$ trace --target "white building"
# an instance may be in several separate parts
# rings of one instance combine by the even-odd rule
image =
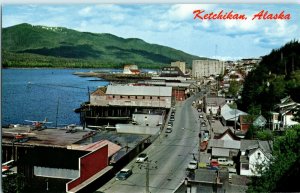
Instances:
[[[271,141],[250,140],[241,140],[241,147],[240,168],[240,175],[249,176],[260,176],[261,172],[265,170],[269,163],[272,156],[272,153],[271,155],[273,145]]]
[[[223,74],[225,66],[223,61],[213,60],[193,60],[192,67],[192,76],[195,78],[207,77],[211,75],[216,75]]]
[[[208,114],[212,113],[213,115],[217,115],[218,113],[220,114],[221,109],[226,103],[225,98],[221,97],[205,97],[205,113]]]
[[[178,67],[185,75],[186,71],[186,63],[184,62],[177,61],[175,62],[171,62],[171,66],[176,67]]]

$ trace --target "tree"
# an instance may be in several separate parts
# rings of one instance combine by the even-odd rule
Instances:
[[[235,81],[231,81],[230,84],[228,91],[228,94],[235,97],[235,95],[236,97],[239,91],[241,86],[240,83],[234,80]]]
[[[4,178],[3,179],[3,193],[22,193],[24,191],[25,185],[25,179],[24,175],[18,174],[11,174]]]
[[[299,192],[300,190],[298,183],[291,183],[300,178],[300,142],[300,125],[296,125],[290,129],[285,132],[284,136],[280,136],[275,138],[273,148],[272,158],[270,163],[268,167],[262,172],[260,177],[252,177],[251,182],[248,187],[247,193],[266,192],[283,192],[281,191],[288,192]]]

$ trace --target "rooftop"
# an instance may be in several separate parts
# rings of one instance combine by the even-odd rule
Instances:
[[[206,99],[206,103],[209,105],[222,106],[226,103],[225,98],[221,97],[207,97]]]
[[[14,139],[17,134],[21,134],[25,137],[27,137],[30,139],[26,142],[21,144],[35,146],[46,146],[67,147],[67,145],[69,145],[74,143],[80,140],[90,132],[91,131],[78,130],[77,132],[73,133],[68,132],[68,134],[66,129],[53,129],[35,130],[32,131],[30,127],[28,126],[18,126],[20,127],[8,128],[2,128],[2,143],[4,144],[8,144],[13,143]],[[15,145],[18,142],[14,142]]]
[[[166,96],[171,97],[172,95],[172,87],[168,87],[152,86],[138,86],[120,85],[108,85],[106,93],[108,95],[127,95],[132,96],[130,95],[139,96]]]
[[[237,109],[234,109],[230,108],[226,103],[221,109],[221,115],[227,122],[228,120],[235,121],[233,120],[237,121],[239,116],[242,115],[246,115],[248,114],[244,112]]]
[[[215,139],[211,139],[209,142],[209,147],[219,148],[236,149],[240,149],[241,145],[241,142],[240,141],[230,140],[223,140]]]

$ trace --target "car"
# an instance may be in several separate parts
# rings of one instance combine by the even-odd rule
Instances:
[[[221,165],[229,166],[233,166],[234,164],[235,163],[231,160],[229,160],[225,158],[218,158],[218,163]]]
[[[123,169],[119,172],[118,172],[116,176],[116,180],[126,180],[131,174],[132,176],[132,170],[130,169],[125,168]]]
[[[171,133],[172,131],[172,129],[171,128],[167,128],[165,132],[166,133]]]
[[[148,155],[145,153],[141,153],[141,155],[140,153],[136,159],[136,162],[139,163],[141,163],[147,160],[148,160]]]
[[[188,165],[188,169],[192,169],[193,170],[197,169],[198,163],[196,160],[191,160]]]
[[[170,121],[174,121],[175,119],[171,117],[170,120]]]
[[[166,127],[172,129],[172,126],[169,125]]]
[[[219,168],[214,166],[208,166],[207,169],[210,170],[217,170],[215,171],[219,170]]]
[[[219,164],[217,160],[211,160],[210,165],[210,166],[215,167],[219,167],[220,164]]]
[[[202,122],[201,125],[201,127],[206,127],[206,123],[204,122]]]
[[[168,127],[172,127],[174,125],[172,123],[168,123]]]
[[[200,113],[199,118],[203,118],[205,117],[201,114]]]

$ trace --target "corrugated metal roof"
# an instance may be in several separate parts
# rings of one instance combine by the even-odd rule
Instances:
[[[212,148],[212,156],[225,157],[229,157],[229,152],[230,150],[229,149],[217,148]]]
[[[172,95],[172,87],[168,87],[150,86],[138,86],[120,85],[108,85],[107,89],[106,94],[117,95],[137,96],[166,96],[171,97]]]
[[[221,148],[236,149],[240,149],[241,143],[240,141],[230,140],[223,140],[215,139],[211,139],[209,142],[209,147],[212,147],[217,148],[215,147]]]
[[[237,109],[234,109],[230,108],[226,103],[221,109],[221,115],[226,121],[230,120],[232,121],[236,120],[237,121],[239,116],[242,115],[248,115],[248,114],[244,112]]]

